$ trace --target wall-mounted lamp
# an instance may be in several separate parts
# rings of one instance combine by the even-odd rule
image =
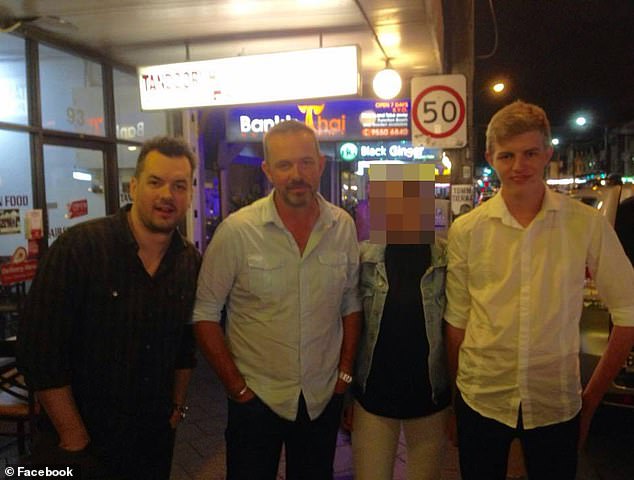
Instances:
[[[390,67],[390,59],[386,59],[385,68],[376,74],[373,81],[373,89],[375,93],[379,98],[387,100],[394,98],[401,90],[402,84],[402,80],[399,73]]]

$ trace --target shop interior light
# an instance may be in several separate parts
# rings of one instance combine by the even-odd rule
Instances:
[[[73,175],[73,179],[81,181],[92,181],[92,175],[89,173],[77,170],[73,170],[72,177]]]
[[[401,90],[402,84],[402,80],[399,73],[390,67],[390,59],[386,59],[385,68],[376,74],[373,81],[373,90],[378,97],[385,100],[391,99],[397,96]]]

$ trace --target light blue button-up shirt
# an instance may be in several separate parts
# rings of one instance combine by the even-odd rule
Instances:
[[[194,321],[219,321],[222,307],[227,306],[226,340],[236,365],[250,387],[275,413],[289,420],[296,419],[299,394],[303,392],[311,420],[319,416],[332,396],[338,373],[338,366],[343,335],[342,316],[361,310],[358,289],[359,252],[353,220],[345,211],[327,202],[318,194],[320,214],[302,255],[291,233],[279,218],[272,193],[228,217],[218,228],[205,254],[199,278]]]

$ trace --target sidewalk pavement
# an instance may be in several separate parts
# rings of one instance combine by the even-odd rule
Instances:
[[[225,454],[224,431],[226,424],[226,399],[223,387],[204,359],[200,358],[198,366],[195,370],[189,392],[189,411],[186,420],[180,425],[177,433],[171,480],[225,480]],[[351,448],[349,436],[345,433],[339,433],[334,469],[334,480],[353,480]],[[445,465],[440,480],[460,480],[456,448],[448,446]],[[406,480],[405,467],[406,455],[404,441],[402,440],[398,451],[393,480]],[[278,479],[285,479],[282,460]]]

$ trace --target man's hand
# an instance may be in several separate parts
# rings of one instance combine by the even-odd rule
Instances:
[[[342,379],[338,378],[336,383],[335,386],[334,393],[337,394],[344,394],[350,385],[342,380]]]
[[[586,391],[582,396],[582,406],[580,414],[579,434],[578,443],[578,449],[581,450],[586,442],[593,417],[601,401],[601,397],[592,399]]]
[[[238,403],[244,404],[255,398],[255,394],[247,385],[246,390],[243,394],[238,396],[232,397],[232,399]]]
[[[65,430],[63,432],[59,432],[60,440],[59,447],[65,451],[74,452],[84,450],[90,442],[90,438],[85,428],[77,428],[79,429]]]
[[[627,358],[634,343],[634,327],[626,327],[614,325],[610,334],[608,345],[583,392],[582,399],[582,406],[580,418],[579,449],[583,446],[588,434],[592,418],[602,399],[604,394],[608,389],[614,378],[622,368]]]

